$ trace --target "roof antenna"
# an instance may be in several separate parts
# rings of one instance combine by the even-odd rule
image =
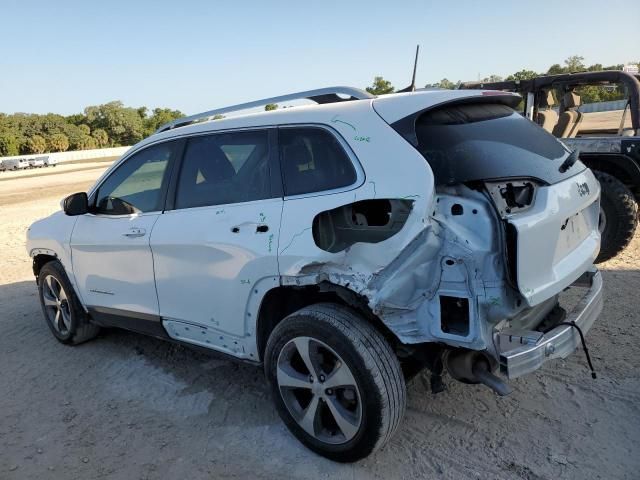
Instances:
[[[398,93],[411,92],[412,92],[416,90],[415,86],[415,82],[417,66],[419,53],[419,45],[417,45],[416,48],[416,52],[415,56],[413,72],[412,79],[410,86],[407,87],[401,90],[398,90]]]

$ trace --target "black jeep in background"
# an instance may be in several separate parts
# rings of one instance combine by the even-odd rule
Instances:
[[[578,150],[580,160],[593,170],[602,186],[601,201],[600,229],[602,236],[602,244],[597,263],[610,259],[624,249],[632,239],[638,222],[638,204],[640,197],[640,77],[621,71],[598,71],[542,76],[527,80],[504,81],[492,83],[468,82],[461,84],[459,88],[513,91],[524,96],[521,105],[523,114],[563,141],[569,149]]]

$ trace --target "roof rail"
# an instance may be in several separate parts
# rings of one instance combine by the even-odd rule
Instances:
[[[359,100],[375,98],[375,96],[358,88],[341,86],[337,86],[300,92],[258,100],[236,105],[220,108],[177,119],[167,123],[158,128],[156,134],[171,129],[188,125],[200,121],[206,121],[217,115],[253,108],[272,103],[278,103],[301,99],[306,99],[314,101],[319,104],[332,103],[353,100]],[[338,95],[345,95],[349,98],[343,98]]]

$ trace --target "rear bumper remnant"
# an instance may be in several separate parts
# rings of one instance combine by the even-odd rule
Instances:
[[[560,325],[545,333],[534,331],[515,331],[511,329],[496,333],[495,338],[496,345],[499,355],[501,372],[511,379],[516,378],[534,371],[541,367],[547,360],[558,358],[565,358],[572,353],[580,342],[580,336],[576,329],[568,325]],[[601,273],[594,267],[577,280],[571,286],[582,287],[588,287],[588,291],[580,300],[574,309],[567,314],[565,322],[573,322],[586,334],[602,311],[603,306],[602,283]]]

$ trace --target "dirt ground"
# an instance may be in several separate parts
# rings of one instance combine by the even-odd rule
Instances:
[[[399,432],[387,447],[364,461],[350,465],[334,464],[306,450],[289,434],[273,409],[260,369],[199,353],[162,341],[116,330],[105,332],[96,340],[74,348],[57,343],[43,321],[29,259],[24,248],[25,229],[31,222],[56,210],[63,195],[87,188],[104,169],[98,168],[85,171],[0,182],[0,427],[0,479],[73,479],[326,478],[565,479],[640,479],[640,236],[620,257],[601,266],[604,271],[606,301],[603,314],[587,337],[599,378],[592,381],[581,350],[564,361],[549,363],[540,372],[512,382],[515,392],[503,399],[481,386],[468,386],[448,380],[448,391],[432,396],[426,377],[418,377],[409,384],[408,411]]]

